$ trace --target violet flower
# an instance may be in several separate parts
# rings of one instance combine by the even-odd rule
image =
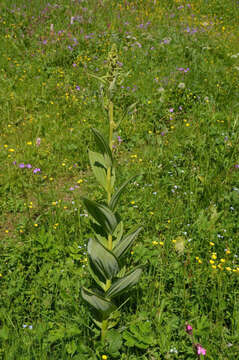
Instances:
[[[121,143],[123,141],[120,136],[117,136],[118,142]]]

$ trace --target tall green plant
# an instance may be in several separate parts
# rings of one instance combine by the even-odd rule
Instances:
[[[89,151],[89,158],[92,170],[97,180],[106,192],[106,201],[104,204],[93,201],[84,197],[82,199],[85,206],[92,219],[92,226],[95,232],[95,237],[89,240],[87,249],[88,255],[88,265],[89,271],[97,286],[97,289],[92,289],[82,288],[81,292],[83,299],[89,303],[93,308],[93,319],[95,323],[101,330],[101,337],[103,342],[108,329],[116,325],[119,313],[119,310],[113,300],[130,289],[138,282],[142,272],[142,268],[138,267],[128,272],[126,271],[125,260],[125,256],[133,243],[142,229],[142,227],[138,227],[129,233],[125,235],[123,222],[116,211],[116,206],[121,195],[132,178],[126,181],[114,192],[115,177],[115,161],[112,154],[113,140],[113,133],[116,126],[114,122],[114,111],[113,96],[120,73],[116,46],[114,45],[109,53],[108,62],[108,71],[106,76],[98,79],[104,84],[103,100],[104,106],[108,113],[109,127],[109,136],[107,142],[98,130],[92,129],[99,151],[100,152]]]

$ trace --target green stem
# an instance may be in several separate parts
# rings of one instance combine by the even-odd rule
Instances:
[[[102,321],[101,336],[101,340],[104,344],[104,341],[106,336],[108,325],[108,320],[104,320]]]
[[[113,138],[114,123],[113,118],[113,102],[109,101],[108,113],[109,121],[109,147],[112,152]],[[111,180],[112,167],[108,167],[107,172],[107,201],[109,205],[111,198],[112,195]],[[101,333],[101,341],[104,342],[108,327],[108,319],[104,320],[103,320],[102,324]],[[108,233],[108,242],[107,246],[109,250],[112,250],[113,244],[112,239],[112,235]],[[106,291],[111,287],[111,283],[112,283],[110,279],[109,278],[106,282],[105,292]]]
[[[112,151],[112,147],[113,131],[114,127],[113,112],[113,102],[111,101],[109,101],[109,107],[108,111],[109,119],[109,146]]]
[[[114,127],[113,114],[113,102],[111,101],[109,101],[108,111],[109,123],[109,147],[112,152],[113,140],[113,131]],[[108,204],[110,203],[112,191],[111,186],[111,177],[112,167],[109,167],[107,170],[107,198]]]

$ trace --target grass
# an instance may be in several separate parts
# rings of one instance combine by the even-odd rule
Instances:
[[[1,1],[0,32],[1,49],[0,68],[1,87],[0,188],[0,267],[1,279],[0,354],[3,359],[123,359],[197,359],[190,336],[185,331],[185,323],[192,324],[195,340],[207,350],[206,359],[237,360],[239,351],[239,301],[238,281],[239,271],[238,248],[239,174],[238,139],[239,129],[238,106],[238,72],[239,68],[238,25],[239,6],[237,1],[148,1],[95,1],[37,1]],[[110,332],[105,347],[99,342],[99,332],[92,323],[89,310],[80,296],[80,287],[89,285],[90,279],[87,269],[86,245],[93,232],[79,196],[89,194],[92,199],[100,200],[103,194],[94,181],[89,165],[87,150],[95,146],[90,128],[94,127],[107,135],[106,116],[102,107],[99,81],[88,74],[105,75],[107,55],[113,43],[117,44],[122,70],[129,75],[118,89],[116,97],[116,121],[120,119],[130,104],[136,103],[135,110],[127,112],[114,139],[119,183],[126,177],[140,173],[137,181],[130,185],[126,196],[121,198],[120,211],[127,227],[142,223],[144,230],[130,253],[129,267],[144,263],[143,276],[123,308],[121,323]]]

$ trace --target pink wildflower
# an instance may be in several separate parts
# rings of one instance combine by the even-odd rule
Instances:
[[[201,355],[205,356],[206,354],[206,349],[205,349],[199,344],[195,344],[196,349],[197,353],[197,355]]]
[[[193,329],[191,325],[190,324],[186,324],[186,329],[185,329],[188,334],[191,335],[192,335]]]

